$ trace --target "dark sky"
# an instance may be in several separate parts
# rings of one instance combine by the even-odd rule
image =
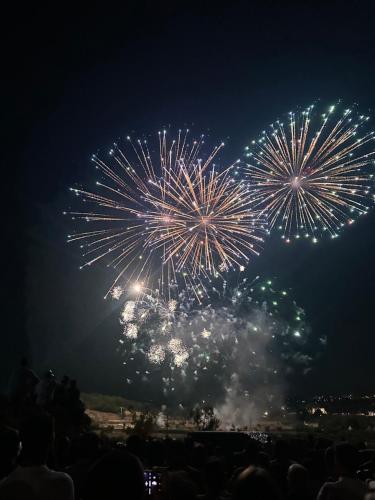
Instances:
[[[77,181],[93,183],[96,177],[89,159],[98,148],[106,149],[114,140],[129,133],[152,133],[165,125],[175,127],[192,126],[197,133],[208,132],[214,142],[226,140],[228,158],[237,158],[250,138],[259,133],[271,121],[298,106],[304,106],[318,99],[328,105],[341,98],[349,105],[355,101],[365,113],[375,113],[375,28],[373,2],[235,2],[154,2],[130,1],[111,6],[107,1],[83,10],[51,7],[20,8],[4,18],[3,41],[2,145],[4,202],[2,228],[4,240],[3,277],[4,309],[1,352],[1,380],[5,381],[19,356],[26,352],[39,370],[51,367],[60,375],[65,371],[79,379],[83,389],[120,393],[124,388],[120,356],[115,352],[116,312],[102,297],[111,278],[103,268],[78,273],[79,252],[65,243],[70,223],[60,215],[72,201],[67,188]],[[271,239],[250,274],[276,275],[293,290],[298,303],[304,307],[316,335],[328,335],[328,347],[303,385],[307,393],[373,391],[375,376],[374,294],[375,210],[333,242],[329,240],[315,247],[304,241],[287,248],[277,239]]]

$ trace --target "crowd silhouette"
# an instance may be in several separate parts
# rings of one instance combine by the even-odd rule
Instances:
[[[193,434],[174,439],[130,435],[125,442],[117,442],[109,437],[92,431],[76,381],[65,376],[58,383],[51,370],[39,377],[24,358],[12,376],[8,395],[2,398],[0,406],[0,500],[74,500],[116,500],[120,499],[139,500],[147,498],[175,500],[314,500],[375,500],[375,452],[363,443],[334,442],[311,435],[273,441],[272,436],[264,443],[244,435],[239,448],[235,446],[229,432],[224,441],[217,433],[204,433],[204,440]]]

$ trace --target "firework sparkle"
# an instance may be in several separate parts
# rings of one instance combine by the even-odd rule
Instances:
[[[162,297],[158,291],[145,291],[136,301],[130,300],[124,301],[121,319],[123,323],[124,311],[132,311],[128,324],[138,324],[137,338],[122,337],[120,347],[129,369],[129,379],[135,372],[131,366],[143,366],[135,379],[149,380],[146,372],[151,373],[153,380],[160,378],[163,394],[170,394],[178,386],[178,394],[189,391],[191,396],[200,393],[200,397],[206,398],[215,391],[219,395],[235,376],[240,387],[249,394],[264,384],[268,386],[279,383],[290,375],[309,372],[313,354],[308,345],[311,341],[310,330],[304,311],[291,297],[289,290],[280,289],[273,280],[266,280],[256,277],[252,282],[245,278],[233,285],[219,280],[210,288],[210,297],[200,303],[189,293],[181,292],[177,300],[169,301]],[[324,345],[324,339],[318,339],[319,345]],[[313,353],[320,351],[314,346]]]
[[[105,161],[95,154],[92,158],[102,177],[96,184],[96,191],[75,188],[71,190],[90,207],[87,211],[69,212],[73,219],[92,224],[90,230],[69,235],[68,241],[80,243],[86,263],[81,267],[89,266],[103,260],[116,269],[117,275],[109,291],[113,298],[119,298],[119,284],[122,280],[140,282],[145,286],[153,286],[156,282],[158,288],[170,296],[179,281],[192,288],[204,278],[216,277],[222,273],[236,269],[245,269],[251,256],[259,254],[265,222],[252,207],[252,197],[247,182],[238,177],[239,160],[222,169],[213,162],[225,144],[219,145],[209,152],[205,152],[203,135],[199,140],[189,140],[189,131],[179,132],[176,140],[168,141],[164,130],[159,136],[158,150],[154,153],[146,141],[139,140],[134,143],[129,137],[125,149],[115,144],[109,153],[109,160]]]
[[[371,189],[373,185],[374,147],[374,131],[365,131],[369,116],[357,116],[353,108],[338,111],[337,106],[331,106],[324,114],[318,114],[312,104],[306,110],[296,113],[290,112],[286,123],[276,122],[246,149],[245,153],[247,164],[246,169],[254,194],[255,206],[263,210],[270,228],[275,226],[281,231],[282,237],[288,244],[292,238],[312,237],[314,244],[322,234],[327,233],[333,238],[337,237],[342,228],[353,223],[357,216],[366,214],[371,203]]]

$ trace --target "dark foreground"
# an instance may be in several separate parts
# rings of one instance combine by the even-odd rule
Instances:
[[[146,432],[130,432],[122,442],[114,436],[93,431],[75,382],[64,380],[57,385],[48,374],[41,380],[34,379],[33,374],[26,366],[18,373],[9,397],[2,397],[0,404],[0,500],[17,499],[98,500],[155,498],[172,500],[217,499],[249,500],[286,499],[294,500],[315,499],[374,499],[370,492],[375,482],[375,450],[366,442],[367,436],[365,430],[361,436],[345,433],[335,443],[323,434],[296,434],[281,438],[274,435],[257,434],[208,432],[190,432],[179,438],[157,437]]]

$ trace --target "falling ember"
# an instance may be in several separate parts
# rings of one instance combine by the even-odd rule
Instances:
[[[165,357],[165,350],[162,346],[158,345],[155,345],[151,346],[147,354],[147,356],[150,362],[154,364],[160,364],[164,361]]]
[[[138,328],[136,324],[132,323],[127,323],[124,329],[124,335],[128,338],[133,340],[137,338],[138,334]]]
[[[118,300],[119,300],[123,293],[123,291],[122,287],[118,286],[115,286],[111,291],[111,295],[113,299]]]
[[[205,328],[204,328],[201,334],[202,337],[206,339],[207,339],[211,336],[211,332]]]
[[[125,304],[121,314],[121,320],[124,324],[125,323],[132,321],[134,317],[134,313],[136,306],[136,302],[132,301],[127,301]]]
[[[355,217],[367,213],[371,200],[370,188],[373,184],[370,164],[374,166],[374,132],[365,130],[360,134],[369,118],[365,116],[356,117],[353,109],[346,109],[336,119],[335,106],[331,106],[327,113],[316,116],[314,106],[309,106],[306,110],[299,113],[290,112],[286,124],[279,121],[271,125],[269,132],[264,131],[261,137],[246,148],[247,172],[254,198],[254,206],[262,211],[267,218],[270,229],[274,226],[280,230],[286,242],[290,243],[292,237],[298,239],[312,236],[314,244],[318,241],[317,237],[327,232],[334,239],[345,225],[353,223]]]
[[[182,367],[187,360],[188,360],[189,355],[186,351],[182,351],[174,355],[174,359],[173,360],[176,367]]]
[[[172,299],[168,301],[168,310],[172,313],[176,311],[177,305],[178,304],[176,300]]]
[[[172,353],[173,357],[173,362],[177,367],[181,367],[187,360],[189,358],[189,354],[181,339],[176,338],[172,338],[169,342],[167,346],[168,350]]]

